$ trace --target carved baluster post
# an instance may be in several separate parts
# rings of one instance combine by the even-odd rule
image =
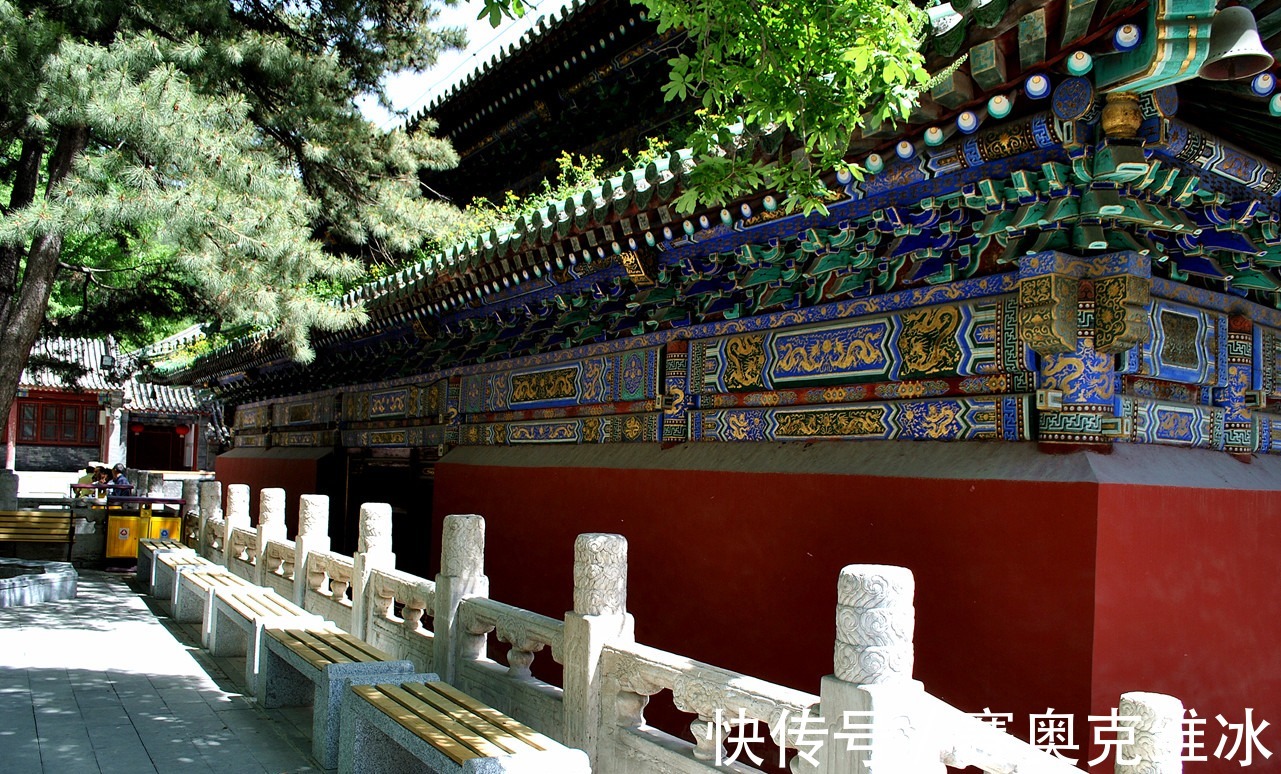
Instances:
[[[198,549],[201,554],[207,556],[210,547],[207,532],[207,527],[210,519],[221,519],[222,493],[222,485],[216,480],[201,481],[199,485],[200,494],[199,503]]]
[[[359,535],[357,551],[354,557],[352,579],[352,634],[363,639],[368,631],[369,593],[368,582],[371,569],[395,569],[395,556],[392,550],[392,520],[391,505],[384,503],[366,503],[361,506],[359,521]]]
[[[480,515],[446,515],[442,532],[441,571],[436,577],[435,614],[433,621],[433,631],[435,636],[433,669],[446,683],[455,680],[461,659],[478,659],[485,653],[485,635],[470,635],[458,619],[459,602],[468,597],[487,597],[489,592],[488,578],[484,574],[485,521]]]
[[[193,479],[183,479],[182,484],[182,491],[181,495],[184,502],[182,509],[182,539],[195,547],[199,548],[201,536],[195,535],[195,541],[191,541],[192,533],[190,526],[193,519],[199,526],[199,482]]]
[[[1122,694],[1118,714],[1122,718],[1117,725],[1133,729],[1133,744],[1125,746],[1118,752],[1115,767],[1116,774],[1181,774],[1183,769],[1181,755],[1184,742],[1182,725],[1184,708],[1179,699],[1163,694],[1144,692],[1128,692]]]
[[[402,607],[402,626],[408,632],[417,632],[421,627],[421,620],[426,611],[427,606],[425,602],[413,597],[412,599],[404,603]]]
[[[236,528],[246,529],[250,528],[250,489],[248,485],[240,484],[227,485],[227,505],[225,521],[224,543],[223,547],[226,564],[229,568],[234,566],[234,560],[239,557],[240,551],[235,543],[234,532]]]
[[[306,591],[312,587],[308,567],[308,554],[313,551],[330,551],[329,520],[329,496],[311,494],[300,496],[299,529],[295,543],[294,589],[293,595],[295,604],[305,607]]]
[[[819,770],[827,774],[860,774],[908,771],[918,774],[943,774],[937,748],[923,742],[918,707],[924,690],[920,682],[912,680],[914,615],[914,578],[907,568],[882,565],[850,565],[839,574],[834,674],[822,678],[821,711],[829,726],[828,742],[819,752]],[[793,771],[813,771],[799,756],[792,763]]]
[[[603,729],[603,681],[601,657],[604,646],[612,641],[634,641],[634,620],[626,611],[627,571],[627,541],[622,535],[589,533],[579,535],[575,542],[574,563],[574,610],[566,613],[564,631],[564,677],[565,743],[588,752],[594,771],[599,770],[599,760],[609,756],[598,751]]]
[[[272,570],[267,559],[267,541],[272,540],[283,540],[287,538],[285,519],[285,490],[280,488],[269,488],[260,490],[260,508],[256,541],[256,569],[258,585],[266,586],[266,577]]]

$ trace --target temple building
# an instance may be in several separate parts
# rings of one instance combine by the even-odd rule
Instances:
[[[1271,56],[1281,38],[1281,7],[1260,3],[1237,30],[1252,48],[1222,42],[1242,13],[1205,0],[954,2],[930,8],[929,70],[946,74],[907,123],[855,137],[849,159],[868,171],[864,179],[830,173],[828,216],[787,214],[770,190],[685,215],[674,206],[692,167],[689,153],[677,152],[357,290],[335,302],[369,309],[366,325],[315,337],[316,361],[300,366],[265,333],[200,357],[175,378],[210,389],[234,417],[235,449],[216,460],[219,481],[308,493],[332,495],[335,550],[352,550],[359,503],[390,502],[398,565],[427,576],[445,514],[482,513],[492,528],[486,571],[502,599],[552,616],[570,608],[567,552],[583,531],[625,534],[636,578],[629,601],[651,644],[790,686],[807,686],[831,669],[831,632],[813,627],[835,604],[830,578],[851,561],[908,566],[916,575],[916,675],[948,702],[972,712],[1106,714],[1121,692],[1137,686],[1178,696],[1201,717],[1281,721],[1281,403],[1281,108]],[[462,167],[430,184],[454,198],[524,187],[558,151],[617,145],[663,126],[681,111],[656,99],[672,47],[633,7],[607,0],[575,6],[430,109],[464,157]]]
[[[192,388],[143,382],[130,368],[138,353],[122,353],[113,338],[100,339],[78,338],[45,338],[35,344],[31,360],[20,379],[18,391],[0,437],[5,449],[5,468],[10,470],[67,472],[82,469],[90,460],[110,466],[121,462],[129,467],[169,471],[210,469],[211,452],[216,453],[218,443],[209,444],[210,408]]]

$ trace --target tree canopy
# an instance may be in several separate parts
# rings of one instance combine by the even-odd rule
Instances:
[[[828,169],[845,168],[857,175],[862,172],[845,161],[853,134],[864,125],[879,125],[907,117],[930,80],[919,45],[928,17],[912,0],[782,0],[765,4],[756,0],[632,0],[645,7],[661,31],[684,29],[693,41],[693,53],[682,53],[670,59],[670,78],[663,91],[668,100],[696,99],[701,103],[702,126],[689,138],[696,164],[688,187],[677,203],[678,210],[689,213],[699,206],[719,206],[738,196],[765,187],[784,193],[785,209],[824,210],[826,190],[821,177]],[[523,0],[484,0],[480,15],[497,27],[503,18],[524,14]],[[773,153],[760,153],[760,139],[772,135]]]
[[[866,124],[877,125],[907,117],[916,104],[918,91],[930,80],[920,50],[920,37],[927,17],[909,0],[832,0],[762,3],[755,0],[641,0],[658,22],[660,32],[674,27],[685,29],[694,41],[694,52],[672,58],[670,80],[664,89],[667,99],[699,98],[707,120],[690,140],[697,164],[688,191],[677,204],[685,212],[699,205],[716,205],[764,186],[782,192],[786,209],[822,209],[826,190],[820,175],[834,168],[843,167],[853,133]],[[770,159],[757,152],[759,137],[778,134],[782,152]]]
[[[381,78],[391,71],[428,68],[440,53],[465,42],[462,29],[436,29],[437,5],[417,0],[0,0],[0,376],[0,411],[7,412],[24,363],[47,315],[59,273],[80,277],[83,289],[127,297],[139,282],[113,283],[109,275],[124,268],[150,267],[152,284],[194,287],[197,306],[229,322],[268,326],[304,361],[311,354],[307,332],[348,325],[363,313],[329,306],[315,287],[359,272],[359,258],[409,251],[456,218],[453,207],[421,198],[418,171],[457,163],[450,145],[426,132],[382,132],[364,119],[354,105],[358,95],[372,93],[386,104]],[[73,292],[62,288],[54,312],[65,312]]]

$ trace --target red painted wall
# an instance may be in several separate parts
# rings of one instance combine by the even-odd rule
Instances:
[[[225,486],[233,484],[246,484],[250,486],[250,500],[251,524],[257,525],[259,505],[259,491],[264,488],[282,488],[286,490],[286,521],[289,538],[293,538],[297,533],[299,498],[304,494],[311,494],[325,491],[321,486],[319,461],[314,459],[296,459],[238,458],[222,455],[215,459],[216,479]],[[226,503],[226,493],[224,489],[223,499]]]
[[[1096,487],[1092,484],[880,478],[836,475],[639,470],[494,467],[451,464],[447,458],[437,465],[433,528],[436,546],[445,513],[480,513],[487,518],[486,568],[493,598],[557,617],[572,606],[572,541],[581,532],[619,532],[629,539],[629,609],[636,617],[639,642],[817,694],[821,677],[832,670],[836,581],[840,568],[851,563],[886,563],[909,566],[916,575],[916,676],[935,694],[964,709],[1015,713],[1015,730],[1026,733],[1027,715],[1051,707],[1084,715],[1089,707],[1093,625]]]
[[[1259,738],[1275,755],[1267,762],[1256,753],[1250,768],[1275,771],[1281,747],[1281,520],[1281,493],[1241,490],[1181,490],[1147,486],[1107,485],[1100,486],[1097,599],[1091,712],[1104,715],[1123,691],[1146,690],[1174,695],[1209,720],[1204,739],[1209,762],[1188,762],[1188,772],[1240,771],[1240,754],[1231,762],[1212,757],[1224,729],[1214,717],[1221,713],[1229,723],[1242,723],[1246,707],[1254,708],[1254,723],[1270,722]]]

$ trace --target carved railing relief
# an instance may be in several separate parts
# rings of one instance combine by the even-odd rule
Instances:
[[[379,604],[371,606],[370,613],[398,623],[408,632],[419,633],[423,630],[422,620],[424,616],[431,617],[435,615],[435,582],[396,570],[376,569],[371,571],[369,581],[371,599],[378,600]],[[399,618],[394,613],[394,608],[398,603],[401,607]]]
[[[562,657],[564,622],[487,598],[476,597],[463,600],[459,610],[459,619],[464,629],[471,635],[484,636],[493,630],[500,642],[510,645],[507,655],[508,676],[518,679],[532,679],[531,668],[536,654],[545,648],[549,649],[552,659],[558,663],[563,663]]]
[[[230,556],[234,559],[242,561],[250,565],[256,565],[256,546],[257,536],[255,530],[239,527],[232,527],[230,536],[227,541],[227,546]]]
[[[205,525],[204,547],[207,552],[222,554],[225,549],[225,536],[226,522],[219,515],[208,519]]]
[[[263,562],[265,573],[279,576],[292,581],[295,573],[295,545],[293,540],[272,540],[265,541]]]
[[[352,557],[345,556],[331,551],[311,551],[307,558],[307,582],[309,590],[330,598],[335,602],[349,606],[352,604],[348,594],[354,569]]]
[[[677,709],[698,716],[690,725],[696,760],[717,761],[716,741],[727,735],[715,733],[715,723],[737,722],[739,718],[758,721],[763,729],[786,731],[788,718],[807,712],[817,715],[818,696],[770,683],[654,648],[638,644],[606,646],[604,652],[605,674],[618,685],[617,709],[620,726],[630,731],[644,727],[643,712],[649,697],[665,689],[670,690]],[[784,734],[772,737],[780,747],[795,748],[795,741]]]

